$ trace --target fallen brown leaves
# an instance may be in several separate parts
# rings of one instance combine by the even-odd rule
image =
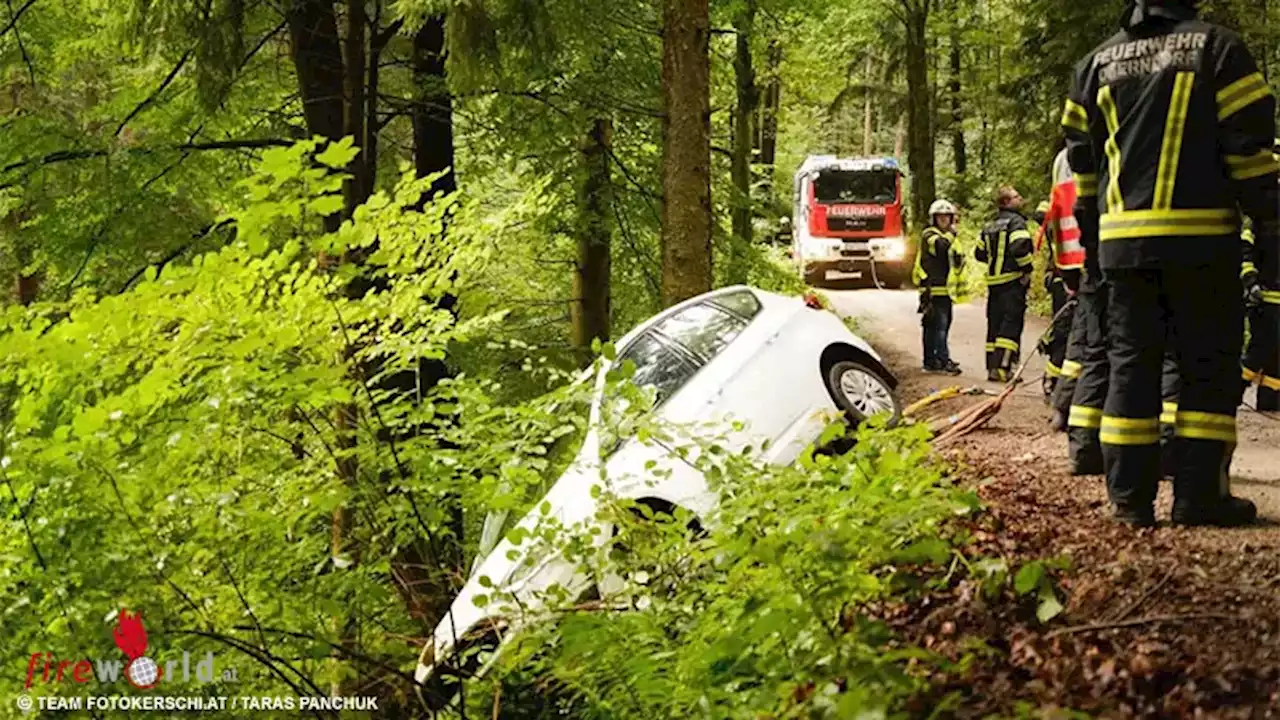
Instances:
[[[973,539],[963,551],[968,558],[1003,558],[1011,569],[1039,558],[1070,557],[1071,569],[1055,574],[1067,611],[1046,625],[1035,620],[1034,600],[1006,592],[994,600],[985,600],[974,577],[952,580],[944,590],[929,592],[912,603],[880,609],[879,614],[905,638],[959,664],[932,677],[936,689],[911,709],[926,715],[946,694],[957,693],[961,702],[949,717],[979,717],[1012,711],[1020,702],[1041,710],[1068,708],[1106,717],[1280,718],[1280,546],[1274,536],[1164,528],[1136,531],[1109,521],[1100,478],[1070,478],[1054,450],[1062,436],[1031,442],[1010,432],[983,432],[968,438],[949,455],[970,479],[985,478],[978,490],[989,509],[964,529]],[[1045,446],[1037,463],[1009,461],[1028,452],[1029,444]]]

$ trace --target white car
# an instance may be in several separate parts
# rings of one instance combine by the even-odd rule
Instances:
[[[632,382],[655,390],[657,420],[684,425],[732,418],[740,429],[727,442],[730,451],[768,439],[766,461],[789,465],[842,410],[854,424],[884,411],[896,422],[902,409],[894,390],[897,383],[877,353],[834,315],[808,300],[737,286],[711,292],[674,306],[637,327],[617,343],[617,359],[598,368],[585,441],[575,461],[516,527],[531,531],[549,518],[570,528],[605,523],[597,517],[602,501],[592,487],[603,484],[608,493],[669,513],[678,507],[689,511],[701,522],[712,520],[718,497],[699,472],[658,442],[611,441],[602,420],[608,367],[630,360],[636,364]],[[553,584],[563,587],[571,599],[590,589],[595,581],[553,548],[531,552],[527,541],[516,547],[509,533],[477,566],[421,654],[415,676],[434,705],[457,674],[483,671],[478,662],[455,667],[456,652],[478,646],[493,653],[546,603],[541,597]],[[496,590],[514,595],[521,619],[505,616],[502,603],[475,604],[480,595],[491,597]],[[612,535],[613,527],[601,527],[595,537],[602,546]]]

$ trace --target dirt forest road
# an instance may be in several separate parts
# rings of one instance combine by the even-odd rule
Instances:
[[[963,699],[955,717],[977,717],[1026,709],[1070,708],[1104,717],[1280,718],[1280,421],[1242,408],[1232,491],[1258,503],[1264,523],[1249,529],[1185,529],[1168,526],[1171,484],[1162,482],[1156,511],[1162,527],[1136,531],[1110,522],[1103,478],[1069,476],[1065,434],[1051,432],[1040,386],[1043,358],[1030,361],[1022,385],[991,423],[945,452],[965,480],[976,485],[989,510],[967,553],[1001,557],[1012,565],[1040,558],[1066,558],[1070,566],[1055,576],[1066,611],[1045,625],[1035,619],[1033,603],[984,603],[965,582],[900,610],[895,622],[903,633],[932,650],[960,659],[979,637],[995,651],[960,674],[940,681]],[[1000,388],[984,379],[985,307],[980,299],[957,307],[950,337],[952,356],[965,370],[959,378],[921,372],[920,322],[915,291],[822,289],[839,313],[852,317],[901,378],[904,403],[952,385]],[[1021,345],[1031,352],[1048,322],[1029,316]],[[971,397],[948,401],[947,410],[957,410],[978,399]]]

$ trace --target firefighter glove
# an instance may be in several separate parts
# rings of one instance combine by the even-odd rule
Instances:
[[[1244,303],[1246,307],[1251,309],[1260,307],[1262,303],[1262,287],[1257,283],[1255,278],[1255,281],[1247,285],[1244,290]]]
[[[925,314],[927,315],[932,306],[931,295],[928,288],[922,288],[919,294],[919,301],[917,309],[917,314]]]

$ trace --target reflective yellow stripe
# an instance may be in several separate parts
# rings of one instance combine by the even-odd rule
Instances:
[[[1261,376],[1259,373],[1246,367],[1242,367],[1242,379],[1250,383],[1254,383],[1258,381]]]
[[[1270,150],[1263,150],[1251,156],[1225,155],[1231,178],[1238,180],[1244,180],[1258,177],[1280,171],[1280,162]]]
[[[1240,110],[1255,102],[1271,95],[1271,91],[1263,76],[1259,71],[1234,82],[1216,93],[1216,101],[1218,109],[1218,120],[1223,121]]]
[[[1077,189],[1077,197],[1096,197],[1098,190],[1098,179],[1096,174],[1073,174],[1073,178]]]
[[[1159,418],[1126,418],[1104,415],[1101,420],[1100,439],[1102,443],[1112,445],[1144,445],[1159,444]]]
[[[1062,367],[1062,373],[1064,377],[1071,378],[1078,378],[1082,371],[1082,364],[1076,361],[1070,360],[1066,360]]]
[[[996,348],[1007,349],[1016,352],[1019,350],[1019,344],[1015,340],[1004,338],[997,338],[994,344]]]
[[[1177,411],[1175,434],[1180,437],[1195,439],[1213,440],[1231,443],[1236,442],[1236,421],[1233,415],[1192,411],[1181,411]]]
[[[1269,304],[1280,304],[1280,291],[1262,291],[1261,296],[1263,302]]]
[[[1269,389],[1276,390],[1280,390],[1280,378],[1275,378],[1264,375],[1260,376],[1261,385]]]
[[[1153,209],[1166,209],[1171,208],[1187,114],[1187,110],[1194,76],[1194,72],[1179,72],[1176,76],[1167,115],[1153,198]]]
[[[1004,255],[1009,243],[1008,233],[1003,231],[995,235],[997,244],[995,255],[995,263],[991,268],[993,275],[988,278],[988,284],[993,284],[992,280],[996,278],[1003,277],[1008,274],[1001,275],[1000,272],[1004,266]]]
[[[1063,114],[1061,120],[1061,125],[1084,133],[1088,132],[1087,114],[1084,107],[1069,98],[1065,101]]]
[[[945,286],[930,286],[930,294],[933,296],[949,296],[949,289]]]
[[[1241,234],[1240,236],[1243,241],[1252,245],[1255,244],[1255,237],[1253,232],[1250,227],[1245,227],[1241,230]]]
[[[1257,272],[1256,267],[1253,262],[1243,262],[1241,265],[1241,272],[1240,274],[1242,278],[1248,274]]]
[[[986,284],[990,286],[1002,284],[1019,279],[1023,273],[1019,272],[1012,272],[986,277]]]
[[[1172,402],[1163,402],[1162,407],[1162,412],[1160,416],[1160,423],[1163,425],[1174,425],[1176,421],[1176,415],[1179,404]]]
[[[1068,421],[1069,426],[1088,429],[1095,429],[1100,428],[1103,416],[1102,409],[1096,409],[1085,406],[1072,405],[1070,409]]]
[[[1033,238],[1029,231],[1030,230],[1023,229],[1012,231],[1009,235],[1009,240],[1010,242],[1023,239],[1029,240]]]
[[[1116,136],[1118,132],[1118,120],[1115,105],[1112,96],[1110,86],[1105,86],[1098,92],[1097,103],[1102,112],[1108,129],[1108,138],[1105,144],[1105,150],[1109,161],[1108,172],[1107,207],[1109,212],[1123,212],[1123,199],[1119,185],[1119,178],[1121,163],[1121,159]]]
[[[1207,209],[1157,210],[1153,209],[1107,213],[1102,216],[1100,224],[1100,239],[1104,241],[1120,239],[1168,236],[1211,236],[1237,233],[1239,220],[1234,210],[1224,209]]]
[[[1062,374],[1062,369],[1056,365],[1050,360],[1046,360],[1045,365],[1045,374],[1051,377],[1060,377]]]
[[[1017,258],[1015,262],[1017,265],[1023,267],[1028,266],[1033,264],[1034,260],[1033,255],[1028,255]]]

